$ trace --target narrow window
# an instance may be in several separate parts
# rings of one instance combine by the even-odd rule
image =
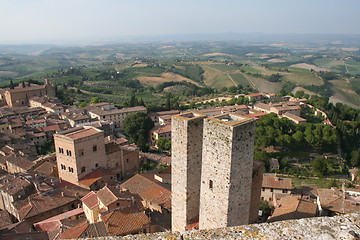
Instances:
[[[61,148],[59,146],[59,153],[61,153]]]
[[[98,163],[96,163],[95,165],[96,169],[98,167]]]
[[[93,152],[97,151],[97,145],[94,145],[93,148]]]
[[[209,189],[213,189],[213,181],[211,180],[209,180]]]
[[[79,151],[79,155],[82,156],[84,155],[84,150],[82,149]]]
[[[126,159],[127,164],[129,161],[129,159]]]
[[[85,167],[82,167],[81,172],[85,172]]]

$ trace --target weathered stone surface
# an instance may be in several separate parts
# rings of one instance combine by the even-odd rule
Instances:
[[[203,127],[203,120],[207,115],[190,112],[178,115],[172,117],[172,123],[172,230],[181,232],[185,231],[185,227],[194,219],[199,219],[201,168],[202,160]]]
[[[252,184],[254,137],[255,120],[231,114],[225,114],[203,120],[204,122],[203,157],[201,183],[200,210],[199,225],[200,229],[211,229],[217,227],[235,226],[249,223]]]
[[[134,239],[155,240],[195,239],[222,239],[226,240],[235,239],[262,239],[277,240],[296,239],[311,240],[350,240],[359,239],[360,235],[360,214],[350,214],[343,216],[309,218],[296,220],[292,220],[261,224],[245,225],[236,227],[220,228],[211,230],[191,231],[183,233],[183,234],[167,232],[141,235],[135,235],[120,237],[112,237],[96,238],[99,240],[116,240],[130,240]]]

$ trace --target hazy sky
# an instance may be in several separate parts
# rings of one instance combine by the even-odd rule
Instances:
[[[248,33],[325,33],[360,34],[360,0],[221,0],[109,0],[0,0],[0,43],[9,42],[41,42],[53,40],[69,40],[88,39],[105,40],[112,37],[142,35],[157,35],[199,33],[221,33],[225,32]]]

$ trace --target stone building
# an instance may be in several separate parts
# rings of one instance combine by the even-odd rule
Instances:
[[[225,114],[209,118],[204,120],[203,141],[203,151],[201,177],[201,191],[200,202],[199,225],[199,229],[207,229],[248,224],[250,216],[251,190],[252,182],[253,158],[255,131],[255,120],[231,114]]]
[[[255,120],[229,113],[206,118],[206,115],[193,112],[188,112],[173,117],[172,122],[172,222],[172,231],[182,232],[197,221],[200,229],[206,229],[246,224],[257,221],[262,179],[262,164],[253,162]]]
[[[98,168],[106,168],[106,159],[104,137],[103,131],[97,129],[92,127],[84,127],[80,128],[76,128],[58,133],[59,134],[54,134],[54,139],[58,170],[60,178],[77,185],[80,179]]]
[[[5,90],[4,95],[7,105],[11,106],[12,107],[25,106],[29,105],[29,99],[33,97],[41,97],[46,96],[51,97],[55,97],[55,87],[52,85],[46,79],[44,85],[40,85],[32,84],[29,86],[22,87],[22,86],[17,87],[13,89],[9,89]]]
[[[291,193],[292,187],[292,179],[290,178],[284,178],[278,177],[275,175],[264,175],[263,178],[261,195],[261,199],[272,202],[275,198],[275,195],[288,195]]]
[[[181,232],[185,230],[185,227],[199,217],[200,197],[201,168],[202,158],[203,126],[203,122],[206,115],[190,112],[177,115],[172,118],[172,147],[172,231],[177,231]]]
[[[147,113],[147,109],[143,106],[139,106],[127,108],[119,109],[112,104],[104,102],[100,103],[94,104],[85,108],[87,112],[92,119],[103,120],[109,121],[113,122],[115,127],[117,128],[121,128],[126,117],[127,116],[132,113],[138,112],[142,112]]]
[[[60,178],[77,185],[85,186],[91,190],[99,188],[107,181],[114,181],[117,177],[119,180],[128,178],[136,174],[139,168],[139,154],[137,149],[127,145],[121,146],[116,144],[116,142],[112,142],[105,144],[104,135],[103,131],[90,126],[84,126],[54,134],[54,140],[57,159],[57,164]],[[95,182],[101,180],[100,184]]]
[[[150,132],[150,144],[155,147],[159,147],[157,145],[159,138],[164,138],[169,141],[171,141],[171,125],[157,125],[152,128]]]

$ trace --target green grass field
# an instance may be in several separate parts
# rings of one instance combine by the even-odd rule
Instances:
[[[251,86],[251,85],[246,77],[241,73],[232,73],[230,74],[229,74],[237,84],[239,84],[243,86]]]
[[[244,66],[239,69],[243,70],[247,72],[254,73],[261,73],[261,70],[256,69],[250,66]]]
[[[283,75],[284,75],[284,80],[292,82],[296,84],[307,85],[322,85],[322,80],[317,77],[310,71],[305,69],[295,68],[288,68],[290,72],[291,73],[279,72],[279,73]]]

